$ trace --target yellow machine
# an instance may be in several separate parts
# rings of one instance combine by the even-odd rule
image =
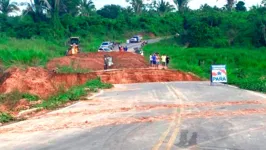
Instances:
[[[71,37],[69,41],[70,47],[67,51],[66,55],[68,56],[75,55],[79,53],[80,53],[80,46],[79,48],[80,41],[79,37]]]

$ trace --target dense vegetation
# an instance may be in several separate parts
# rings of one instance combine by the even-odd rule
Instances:
[[[6,37],[13,37],[22,39],[43,38],[46,40],[55,41],[65,43],[66,38],[72,36],[80,36],[84,39],[83,43],[91,43],[96,37],[101,39],[119,40],[128,37],[137,32],[146,33],[152,33],[156,35],[173,35],[177,33],[181,35],[182,43],[192,47],[199,46],[204,46],[225,47],[238,45],[245,46],[253,46],[257,47],[266,46],[266,8],[264,5],[252,7],[248,12],[245,6],[245,2],[240,1],[235,5],[234,0],[228,0],[228,4],[222,8],[211,7],[206,4],[197,10],[191,10],[188,8],[189,0],[174,0],[178,9],[178,12],[174,7],[164,0],[155,0],[150,4],[144,4],[142,0],[126,0],[133,6],[125,8],[118,5],[107,5],[100,9],[96,10],[92,0],[49,0],[45,2],[41,0],[36,0],[32,3],[21,3],[27,7],[21,15],[15,16],[8,15],[18,9],[17,6],[20,4],[12,3],[8,0],[0,1],[0,28],[1,38]]]
[[[247,9],[243,0],[237,3],[233,0],[227,0],[227,5],[221,8],[215,7],[210,7],[207,3],[199,8],[201,9],[193,10],[189,9],[189,0],[173,0],[176,6],[173,6],[164,0],[155,0],[150,4],[144,4],[144,0],[125,0],[132,5],[126,8],[118,5],[107,5],[97,11],[92,0],[34,0],[33,3],[22,3],[26,8],[21,15],[15,16],[8,15],[20,8],[16,7],[21,4],[12,3],[8,0],[0,1],[0,48],[1,54],[0,59],[2,64],[7,67],[20,64],[35,66],[44,65],[50,58],[61,56],[65,54],[66,46],[66,39],[71,36],[80,36],[82,40],[82,47],[83,51],[96,51],[98,46],[102,40],[123,40],[137,33],[160,36],[165,35],[173,35],[180,34],[179,38],[165,44],[156,44],[147,48],[148,52],[152,52],[152,49],[162,52],[166,51],[173,58],[172,67],[196,73],[203,77],[208,78],[210,63],[223,63],[228,65],[229,71],[230,83],[239,85],[244,88],[252,89],[260,91],[265,91],[265,64],[266,60],[265,56],[266,36],[266,1],[262,0],[262,4],[251,8]],[[206,63],[202,66],[198,66],[199,59]],[[62,68],[62,73],[72,68]]]
[[[256,50],[252,49],[244,48],[203,48],[205,47],[197,48],[187,48],[181,47],[178,43],[174,44],[177,40],[166,40],[156,44],[148,45],[145,49],[145,53],[146,55],[154,53],[155,51],[170,56],[171,59],[170,66],[172,68],[194,73],[206,79],[210,79],[210,68],[211,64],[227,64],[228,77],[229,83],[239,86],[241,88],[253,90],[257,91],[266,92],[266,54],[265,56],[266,50],[261,48]]]

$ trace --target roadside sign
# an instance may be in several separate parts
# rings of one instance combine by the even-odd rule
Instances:
[[[226,65],[212,65],[211,68],[211,83],[227,83],[228,79],[227,81],[227,76]]]

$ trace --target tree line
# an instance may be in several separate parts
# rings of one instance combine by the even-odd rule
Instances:
[[[130,4],[129,8],[118,5],[106,5],[102,8],[97,10],[92,0],[32,0],[29,2],[16,3],[9,0],[0,0],[0,36],[23,38],[43,38],[47,39],[64,38],[74,35],[86,38],[100,36],[109,37],[115,39],[129,33],[140,32],[152,33],[156,35],[171,35],[179,33],[181,38],[176,39],[183,44],[189,46],[205,46],[224,47],[237,45],[254,46],[259,47],[266,46],[266,0],[262,0],[261,5],[254,6],[248,9],[246,7],[244,1],[227,0],[227,4],[223,8],[212,7],[207,4],[201,6],[199,9],[193,10],[189,8],[189,0],[173,0],[175,5],[172,5],[168,2],[164,0],[153,0],[150,4],[145,4],[143,0],[124,0]],[[21,10],[23,12],[18,15],[12,15],[20,10],[22,5],[27,9]]]

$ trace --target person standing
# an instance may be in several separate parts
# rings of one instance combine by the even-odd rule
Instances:
[[[168,67],[170,62],[170,58],[167,54],[166,59],[166,67]]]
[[[153,54],[152,59],[152,67],[156,67],[156,54]]]
[[[156,67],[158,70],[160,63],[160,56],[157,52],[156,59]]]
[[[151,53],[149,57],[150,62],[150,66],[154,65],[153,64],[153,57],[152,59],[153,55]]]
[[[126,52],[128,51],[128,47],[126,45],[124,48],[125,53]]]
[[[161,60],[162,58],[162,62],[163,70],[166,66],[166,55],[162,55]]]
[[[108,68],[108,60],[107,55],[104,55],[104,70],[107,70]]]

